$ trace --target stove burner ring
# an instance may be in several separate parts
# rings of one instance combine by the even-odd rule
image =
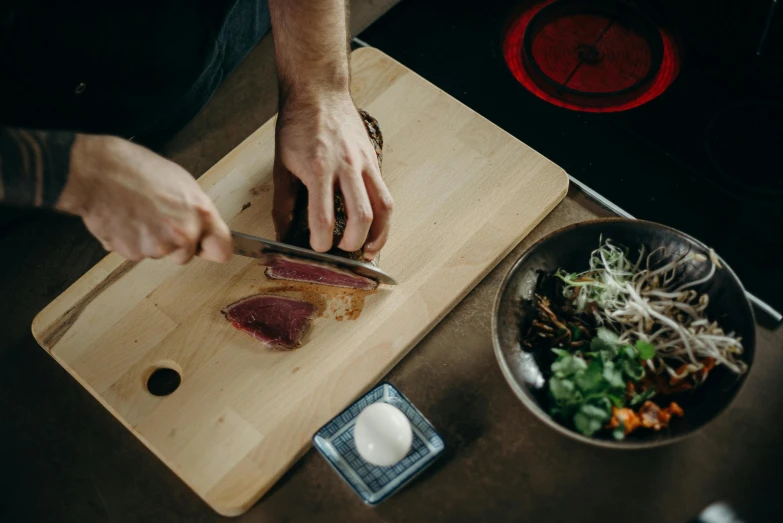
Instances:
[[[523,60],[530,69],[533,76],[541,79],[558,93],[566,93],[588,97],[621,97],[640,90],[656,77],[660,69],[664,53],[664,46],[659,29],[654,22],[641,12],[627,4],[618,1],[560,0],[543,7],[533,16],[526,28],[523,41]],[[638,71],[622,72],[624,78],[617,79],[622,85],[619,89],[591,90],[569,86],[579,69],[586,65],[599,68],[604,60],[616,62],[612,65],[645,69],[644,75],[638,77]],[[547,56],[536,56],[536,41],[539,37],[547,38],[545,33],[549,27],[556,32],[557,41],[551,42],[552,47],[543,49],[548,54],[562,54],[563,49],[556,46],[571,44],[570,50],[576,60],[568,66],[569,72],[563,80],[552,77],[559,71],[545,71],[546,66],[543,61],[552,59]],[[587,35],[561,34],[556,26],[561,21],[572,21],[578,29],[577,16],[586,21],[606,23],[596,38],[586,42],[579,38]]]
[[[681,56],[677,40],[670,30],[657,26],[654,20],[630,5],[613,0],[533,0],[511,13],[503,32],[502,54],[512,76],[530,93],[551,104],[565,109],[593,113],[606,113],[624,111],[639,107],[659,97],[672,85],[680,72]],[[534,18],[538,18],[532,31],[527,31]]]
[[[783,194],[783,179],[778,152],[783,140],[783,104],[774,102],[754,101],[747,101],[728,106],[718,113],[708,124],[705,135],[704,146],[707,157],[715,169],[726,181],[748,193],[777,201],[777,197]]]

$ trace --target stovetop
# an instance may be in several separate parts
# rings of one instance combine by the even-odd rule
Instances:
[[[749,3],[737,2],[741,10],[734,12],[730,2],[637,1],[637,5],[678,38],[682,60],[679,75],[661,96],[640,107],[621,112],[595,114],[559,108],[533,95],[514,78],[502,56],[503,35],[514,14],[532,3],[507,0],[404,0],[358,37],[385,52],[564,168],[567,172],[635,216],[682,230],[714,248],[735,270],[749,291],[783,311],[783,265],[780,261],[779,229],[783,224],[783,169],[774,154],[783,144],[783,39],[773,26],[759,57],[756,53],[769,6],[765,0]]]

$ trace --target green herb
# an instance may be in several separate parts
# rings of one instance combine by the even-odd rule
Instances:
[[[625,358],[630,360],[634,360],[638,357],[638,352],[634,350],[633,346],[627,345],[622,345],[619,350],[624,354]]]
[[[635,394],[630,401],[630,406],[634,406],[644,402],[650,399],[655,396],[655,389],[651,387],[647,390],[639,394]]]
[[[620,371],[616,369],[613,361],[607,361],[603,363],[603,377],[612,387],[619,388],[625,388],[625,382]]]
[[[608,329],[604,327],[599,327],[596,332],[597,338],[604,342],[608,344],[615,345],[619,344],[619,338],[617,334]]]
[[[587,363],[580,357],[570,355],[570,353],[565,352],[565,354],[559,354],[558,360],[552,364],[551,370],[555,373],[555,376],[562,377],[572,375],[579,371],[587,368]]]
[[[574,417],[574,426],[584,435],[591,436],[602,428],[606,421],[610,419],[611,415],[611,411],[607,412],[606,410],[590,404],[583,404]]]
[[[612,360],[617,354],[619,345],[619,340],[615,334],[605,328],[602,327],[597,329],[597,336],[592,339],[590,345],[591,350],[599,353],[604,361]]]
[[[623,397],[617,396],[613,394],[607,394],[607,397],[615,407],[619,408],[623,408],[625,404],[625,401]]]
[[[583,373],[577,373],[574,377],[574,381],[581,391],[582,391],[586,394],[594,393],[602,391],[605,387],[602,374],[602,364],[600,360],[594,358]]]
[[[641,362],[638,358],[631,359],[629,356],[621,360],[621,366],[624,374],[634,382],[641,380],[645,376],[645,371],[643,366]]]
[[[652,344],[641,340],[637,340],[635,347],[637,350],[641,359],[644,360],[652,359],[656,354],[655,346]]]
[[[559,402],[564,402],[577,401],[577,395],[578,391],[576,391],[574,382],[573,381],[556,377],[552,377],[549,381],[549,387],[552,397]]]
[[[552,376],[549,381],[549,392],[552,400],[551,415],[573,425],[582,434],[591,436],[603,428],[611,418],[613,407],[622,408],[626,406],[626,382],[630,380],[635,382],[644,377],[644,369],[641,355],[647,355],[650,347],[642,346],[641,348],[621,343],[618,336],[607,328],[599,328],[590,345],[591,351],[580,354],[561,349],[552,349],[557,358],[551,365]],[[650,391],[633,396],[632,405],[641,402],[652,397]],[[615,438],[622,439],[625,431],[621,426],[612,433]]]

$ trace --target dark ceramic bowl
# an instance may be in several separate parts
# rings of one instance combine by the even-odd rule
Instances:
[[[610,437],[587,437],[559,423],[549,416],[547,390],[536,356],[519,350],[520,323],[530,311],[522,302],[532,297],[539,270],[550,271],[562,268],[570,272],[580,272],[588,269],[590,253],[598,247],[600,237],[629,248],[635,254],[643,244],[649,252],[662,246],[669,257],[690,251],[709,255],[709,248],[685,234],[662,225],[649,222],[619,218],[584,222],[558,230],[536,243],[522,255],[507,275],[496,298],[493,320],[493,333],[495,352],[504,376],[523,404],[545,423],[562,434],[586,443],[603,447],[623,449],[659,446],[673,442],[693,433],[717,417],[733,400],[749,373],[739,376],[721,366],[716,367],[702,386],[692,392],[678,396],[677,401],[685,411],[685,418],[673,418],[668,428],[660,431],[637,430],[622,441],[616,441]],[[742,285],[732,270],[723,261],[723,269],[717,270],[711,281],[696,290],[709,294],[710,302],[706,312],[709,319],[716,320],[727,333],[733,331],[743,339],[744,358],[749,370],[754,357],[755,337],[755,317]],[[685,277],[690,281],[701,278],[709,271],[709,264],[689,265]]]

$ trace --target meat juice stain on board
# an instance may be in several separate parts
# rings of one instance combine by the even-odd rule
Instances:
[[[297,298],[312,303],[317,309],[320,317],[331,318],[340,321],[358,319],[362,313],[367,296],[376,292],[375,290],[364,290],[325,286],[300,282],[289,282],[281,285],[278,280],[266,280],[273,285],[261,285],[258,289],[264,294],[278,294]]]

